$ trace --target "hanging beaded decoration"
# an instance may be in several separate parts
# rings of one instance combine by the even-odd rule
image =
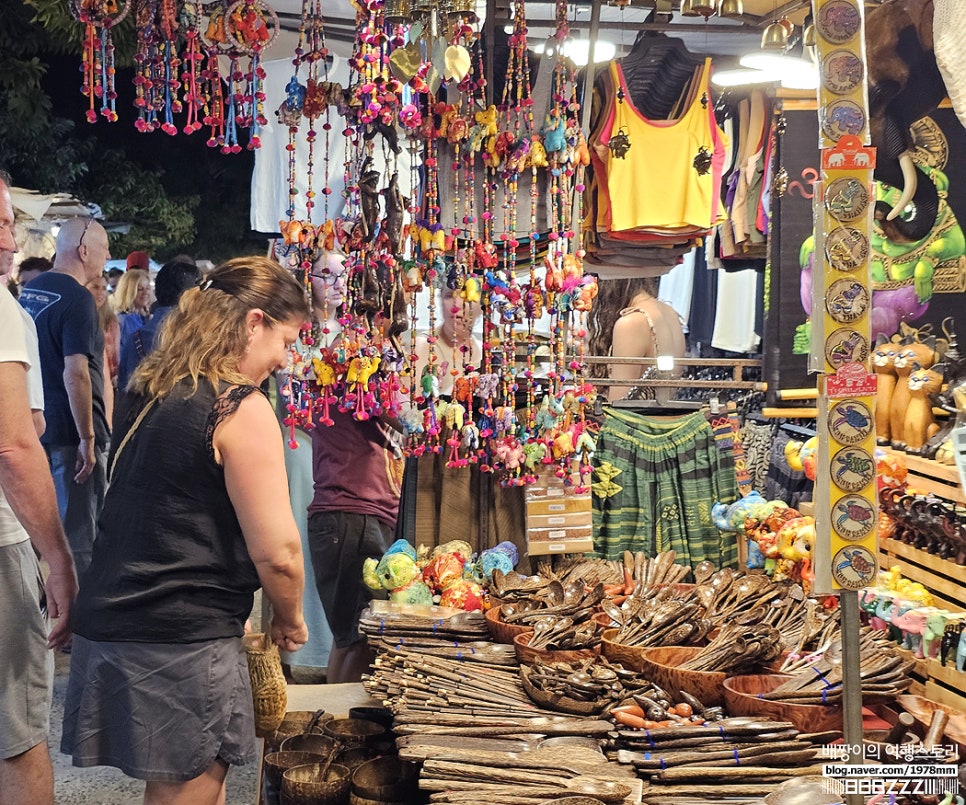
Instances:
[[[182,131],[189,135],[202,128],[201,113],[204,103],[201,86],[201,70],[204,57],[201,46],[200,29],[202,14],[201,0],[196,3],[185,2],[180,15],[180,23],[185,39],[182,57],[183,70],[181,76],[184,109],[186,110],[186,119]]]
[[[72,17],[84,25],[82,68],[83,72],[82,94],[89,99],[89,107],[86,116],[88,122],[93,123],[97,121],[98,112],[110,122],[117,121],[114,51],[110,30],[126,18],[131,8],[131,0],[126,0],[119,9],[116,0],[69,0],[69,7]],[[100,109],[96,110],[97,100],[100,100]]]

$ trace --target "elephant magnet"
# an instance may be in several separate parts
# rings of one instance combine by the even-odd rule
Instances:
[[[826,56],[822,63],[822,84],[829,91],[838,95],[846,95],[860,87],[864,76],[864,68],[861,59],[849,50],[841,49],[833,51]]]
[[[857,494],[849,494],[839,499],[833,507],[832,517],[834,530],[842,538],[849,541],[859,540],[871,533],[876,523],[876,515],[874,503]]]
[[[838,442],[845,445],[857,444],[865,440],[870,434],[874,427],[874,418],[869,408],[864,403],[854,400],[845,400],[835,405],[829,413],[828,418],[829,434]]]
[[[860,333],[847,327],[835,329],[826,339],[825,348],[825,353],[828,363],[836,369],[846,364],[855,363],[864,363],[869,353],[869,347],[868,340]]]
[[[822,7],[818,14],[816,22],[816,29],[821,37],[832,44],[843,44],[853,38],[858,31],[861,23],[861,18],[855,3],[847,0],[832,0]]]
[[[852,272],[867,262],[870,250],[869,242],[865,235],[855,228],[844,226],[839,226],[832,230],[826,238],[825,245],[826,258],[830,266],[837,271],[846,272]]]
[[[856,447],[845,447],[837,452],[833,457],[831,471],[833,481],[842,491],[856,492],[864,488],[874,481],[876,470],[876,465],[874,459],[866,450]]]
[[[844,222],[849,222],[857,219],[865,213],[870,203],[870,195],[868,187],[855,177],[842,177],[831,181],[825,191],[825,206],[830,215],[837,220]]]
[[[837,142],[843,136],[847,134],[859,137],[867,127],[867,118],[863,109],[855,102],[845,99],[839,99],[824,107],[820,110],[821,125],[823,133],[830,141]]]
[[[855,321],[865,314],[870,305],[870,294],[867,288],[855,280],[843,278],[835,281],[829,286],[826,292],[826,306],[831,318],[840,323],[849,323]]]
[[[867,586],[874,581],[878,568],[877,560],[870,550],[862,546],[850,546],[840,549],[833,558],[832,571],[833,577],[838,584],[845,589],[858,590]]]

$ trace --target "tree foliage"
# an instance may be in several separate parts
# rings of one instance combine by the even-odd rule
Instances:
[[[71,17],[67,0],[0,0],[4,8],[0,16],[0,166],[9,171],[17,184],[44,192],[67,192],[100,206],[107,220],[131,224],[127,235],[112,234],[111,249],[119,257],[134,249],[143,249],[162,261],[181,251],[214,260],[263,251],[263,244],[250,239],[248,214],[251,155],[224,156],[202,146],[203,133],[169,138],[162,133],[140,134],[134,130],[135,111],[129,102],[118,101],[119,123],[82,123],[80,60],[83,26]],[[112,31],[119,83],[129,81],[135,39],[133,12]],[[78,71],[50,75],[50,64],[64,60],[65,53]]]

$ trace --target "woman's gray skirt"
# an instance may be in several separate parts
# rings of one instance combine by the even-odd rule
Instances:
[[[85,767],[101,765],[114,766],[133,778],[151,781],[184,782],[198,777],[218,759],[230,765],[243,765],[257,758],[251,688],[245,653],[240,637],[185,644],[90,641],[76,634],[73,639],[61,751],[72,756],[74,766]]]

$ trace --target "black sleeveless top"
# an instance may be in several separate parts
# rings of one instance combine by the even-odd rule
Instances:
[[[91,564],[81,579],[79,593],[71,612],[72,631],[92,640],[162,643],[188,643],[242,635],[259,582],[226,488],[223,469],[215,461],[212,439],[216,426],[236,411],[243,398],[259,390],[253,386],[235,386],[219,395],[202,379],[197,392],[189,396],[190,387],[185,381],[150,409],[118,457],[99,522]],[[119,445],[126,430],[113,435]]]

